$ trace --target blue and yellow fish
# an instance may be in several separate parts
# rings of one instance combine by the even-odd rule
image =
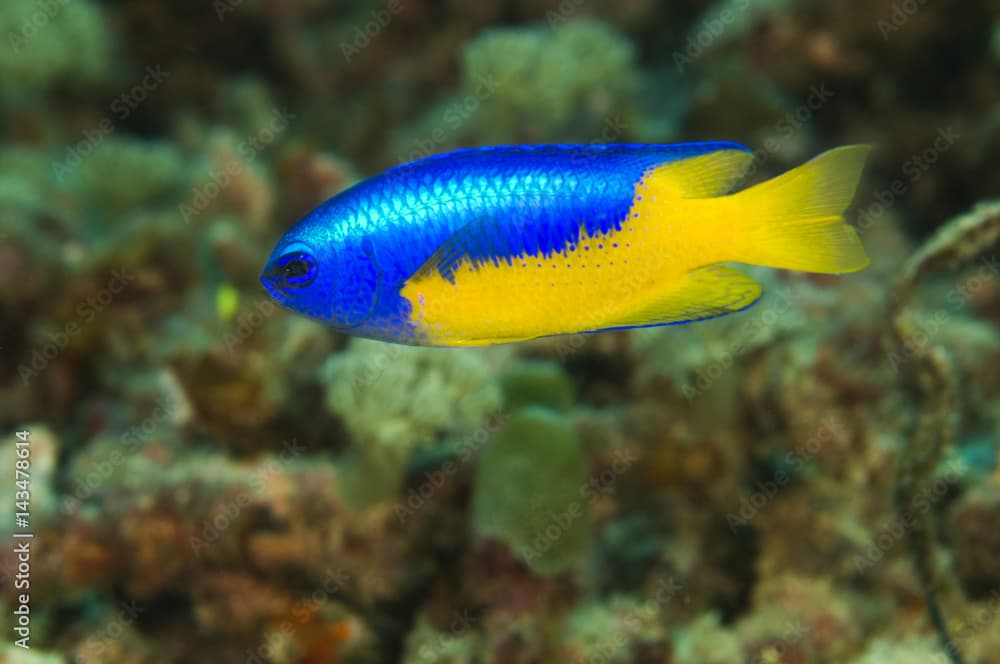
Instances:
[[[728,141],[664,145],[627,144],[510,146],[464,149],[400,165],[334,196],[293,226],[278,242],[260,279],[281,305],[353,335],[412,345],[469,346],[519,341],[550,335],[674,324],[711,318],[746,309],[761,296],[761,286],[726,263],[741,263],[820,273],[845,273],[862,269],[870,263],[857,235],[842,216],[853,197],[870,147],[850,146],[833,149],[774,179],[731,193],[753,160],[748,148]]]

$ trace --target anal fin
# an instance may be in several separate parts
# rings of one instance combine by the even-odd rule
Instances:
[[[676,324],[713,318],[742,310],[752,305],[761,296],[761,286],[751,278],[725,265],[715,264],[693,270],[668,285],[663,292],[638,307],[620,314],[603,329],[618,329]]]

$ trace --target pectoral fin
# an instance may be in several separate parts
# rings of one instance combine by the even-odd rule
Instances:
[[[467,260],[470,268],[475,269],[484,264],[498,266],[502,263],[512,264],[511,256],[522,251],[517,238],[505,226],[492,217],[485,216],[469,222],[446,239],[439,247],[411,277],[410,282],[418,282],[431,277],[436,273],[453,284],[455,280],[454,274],[462,263]]]

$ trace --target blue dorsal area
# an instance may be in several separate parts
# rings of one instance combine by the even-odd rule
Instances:
[[[378,180],[386,196],[393,197],[401,190],[420,193],[410,195],[419,200],[431,192],[440,203],[438,211],[450,218],[446,235],[440,235],[436,246],[424,250],[422,263],[407,266],[413,270],[437,269],[445,279],[464,257],[471,258],[475,267],[485,261],[512,260],[517,257],[547,257],[573,247],[584,230],[590,236],[606,235],[620,230],[632,206],[636,185],[647,171],[662,164],[724,150],[750,151],[739,143],[715,142],[646,145],[642,144],[503,146],[463,149],[422,159],[387,170]]]
[[[594,144],[515,145],[462,148],[446,153],[429,156],[388,169],[379,177],[402,184],[419,183],[421,179],[456,176],[471,171],[481,172],[484,168],[500,172],[521,169],[531,166],[541,169],[564,169],[566,173],[618,173],[637,181],[646,170],[657,165],[723,150],[738,150],[750,152],[748,147],[727,140],[670,144],[636,144],[632,143]]]

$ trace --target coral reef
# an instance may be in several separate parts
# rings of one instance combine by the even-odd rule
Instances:
[[[485,32],[466,46],[463,55],[463,95],[466,99],[480,95],[496,95],[489,105],[490,115],[479,123],[478,130],[487,132],[483,139],[494,142],[535,140],[539,137],[556,135],[571,122],[588,122],[591,132],[600,127],[600,119],[614,110],[614,104],[627,97],[634,82],[633,49],[630,43],[605,24],[585,19],[577,19],[530,29],[495,29]]]
[[[952,507],[947,526],[955,558],[955,571],[961,581],[966,594],[974,598],[988,597],[1000,587],[1000,567],[994,553],[1000,545],[998,532],[990,525],[997,523],[997,517],[1000,510],[1000,493],[996,481],[969,491]]]
[[[183,155],[174,144],[167,142],[154,142],[112,136],[98,144],[82,161],[77,169],[73,169],[68,165],[56,174],[57,179],[66,179],[70,186],[80,191],[86,198],[81,202],[91,213],[112,223],[123,223],[127,214],[147,206],[156,206],[157,201],[171,203],[190,185]]]
[[[363,339],[353,339],[343,352],[331,357],[320,371],[326,387],[326,406],[343,419],[349,430],[361,444],[392,450],[401,449],[407,452],[420,445],[426,445],[445,432],[460,433],[480,425],[488,414],[501,407],[501,393],[489,365],[481,355],[446,350],[442,352],[416,347],[395,346]]]
[[[606,142],[623,139],[628,128],[637,123],[635,92],[638,82],[633,61],[633,48],[629,41],[605,24],[588,19],[573,18],[552,20],[546,25],[517,28],[493,28],[482,33],[462,48],[461,89],[436,102],[417,122],[397,133],[392,152],[403,162],[462,145],[471,140],[491,144],[566,140],[571,137],[594,142]]]
[[[13,0],[5,3],[0,15],[0,30],[8,48],[0,68],[0,89],[6,94],[23,94],[28,92],[43,91],[61,84],[80,86],[100,84],[108,75],[114,38],[106,25],[107,19],[101,8],[89,1],[69,3],[56,2],[41,4],[28,0]]]
[[[904,307],[922,279],[934,269],[967,262],[997,244],[1000,237],[1000,204],[992,203],[980,206],[972,212],[949,221],[913,255],[904,267],[892,298],[891,336],[895,345],[893,357],[912,359],[911,370],[917,374],[915,381],[923,401],[913,432],[900,459],[899,477],[895,497],[901,521],[908,526],[907,536],[913,550],[914,563],[924,588],[930,614],[949,658],[957,664],[962,658],[939,605],[939,598],[946,593],[954,595],[955,591],[937,568],[934,548],[935,526],[925,505],[931,486],[932,475],[943,459],[946,447],[956,439],[957,383],[952,363],[943,347],[934,343],[923,330],[918,330],[906,316]]]
[[[1000,664],[1000,470],[996,432],[1000,431],[1000,270],[998,266],[1000,163],[1000,25],[993,0],[956,3],[768,0],[671,3],[499,0],[434,7],[394,0],[184,3],[4,0],[0,21],[0,469],[18,468],[17,431],[30,430],[30,589],[14,584],[26,572],[12,545],[0,550],[0,662],[212,662],[223,664],[535,663],[946,662]],[[513,142],[740,140],[756,152],[751,184],[837,144],[869,142],[878,146],[851,214],[874,263],[866,271],[838,278],[749,268],[765,296],[749,311],[693,325],[559,337],[488,349],[420,349],[356,340],[282,311],[261,291],[257,275],[276,236],[322,201],[393,164],[456,147]],[[10,531],[22,490],[10,474],[0,482],[0,514]],[[30,593],[31,651],[16,645],[20,593]]]

